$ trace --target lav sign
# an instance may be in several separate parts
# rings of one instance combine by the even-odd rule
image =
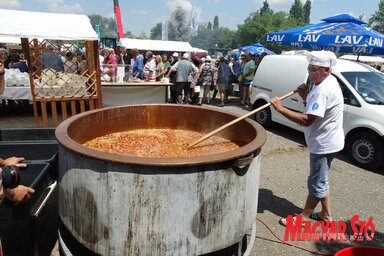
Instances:
[[[268,42],[282,42],[285,36],[286,35],[271,35],[273,36],[267,35],[266,40]]]
[[[372,36],[369,40],[369,44],[370,46],[379,47],[383,47],[383,39],[378,38],[374,38]]]
[[[309,43],[314,42],[318,42],[321,36],[322,35],[316,35],[310,34],[308,35],[300,35],[298,36],[298,40],[296,41],[301,42],[307,42]]]
[[[357,45],[361,44],[364,37],[365,36],[354,36],[350,35],[344,36],[337,35],[335,39],[334,43],[339,44],[350,44]]]

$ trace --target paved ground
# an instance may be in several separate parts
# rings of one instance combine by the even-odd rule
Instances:
[[[258,209],[258,218],[264,222],[272,232],[282,239],[286,230],[277,223],[280,218],[292,213],[299,213],[302,209],[306,194],[306,179],[309,165],[308,154],[304,141],[303,134],[288,128],[278,125],[267,130],[268,138],[262,150],[261,175]],[[313,241],[303,242],[293,242],[291,244],[327,254],[332,254],[345,247],[363,245],[375,246],[384,248],[384,215],[383,206],[384,192],[383,188],[384,180],[384,169],[372,171],[362,169],[350,164],[341,153],[333,162],[330,174],[332,207],[334,219],[346,222],[348,238],[353,233],[351,220],[352,216],[358,214],[361,220],[367,221],[372,216],[375,229],[375,236],[371,242],[343,242],[317,242]],[[256,242],[250,255],[313,255],[310,253],[284,244],[274,237],[261,222],[257,222]],[[21,127],[33,127],[33,116],[29,113],[24,115],[18,114],[7,115],[2,112],[0,118],[0,128]],[[234,104],[221,108],[240,115],[249,111]],[[52,251],[52,255],[57,255],[54,243],[50,243],[46,251]],[[43,222],[38,230],[43,230],[51,224]]]

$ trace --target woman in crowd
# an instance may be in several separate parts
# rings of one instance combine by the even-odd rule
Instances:
[[[161,55],[156,55],[155,59],[156,63],[156,81],[160,81],[164,76],[165,72],[166,72],[164,68],[164,63],[163,63]]]
[[[200,66],[198,77],[200,77],[200,79],[198,83],[201,87],[200,90],[199,100],[198,105],[202,105],[203,100],[205,100],[207,104],[210,104],[210,88],[212,84],[213,76],[213,72],[211,62],[211,57],[208,55],[205,60],[204,64]]]
[[[220,103],[219,107],[224,107],[225,101],[227,98],[227,90],[229,86],[229,82],[232,72],[226,61],[224,57],[220,57],[220,61],[218,67],[218,73],[217,86],[219,90],[221,103]]]

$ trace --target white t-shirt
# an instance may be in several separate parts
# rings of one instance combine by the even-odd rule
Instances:
[[[343,95],[337,80],[331,74],[318,85],[314,85],[307,97],[307,103],[303,114],[309,114],[317,116],[317,117],[312,124],[304,129],[305,138],[310,152],[316,154],[325,154],[337,152],[343,149],[344,145],[343,118]]]

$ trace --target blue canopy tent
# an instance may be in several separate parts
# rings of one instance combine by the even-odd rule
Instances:
[[[238,47],[240,52],[242,51],[248,53],[250,52],[251,53],[258,56],[259,55],[264,52],[265,52],[269,55],[273,55],[276,54],[272,51],[268,49],[261,44],[260,43],[256,43],[251,45]]]
[[[286,30],[267,34],[265,38],[265,42],[274,43],[280,45],[293,46],[315,50],[327,50],[335,52],[346,52],[360,54],[369,54],[384,55],[384,35],[376,31],[370,29],[364,26],[365,22],[347,14],[338,15],[322,19],[325,22]]]

